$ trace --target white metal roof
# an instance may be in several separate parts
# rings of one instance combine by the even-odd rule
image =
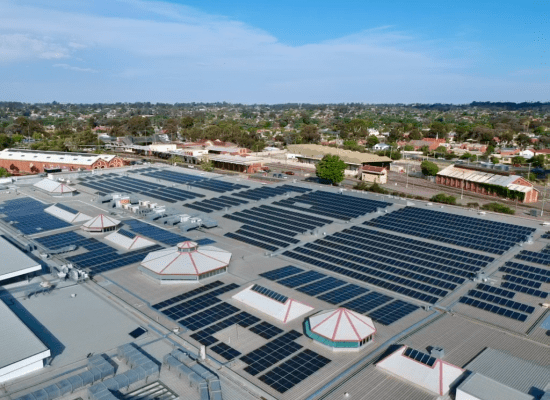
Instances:
[[[265,161],[261,158],[255,157],[243,157],[239,155],[218,155],[214,156],[209,154],[208,158],[213,161],[229,163],[234,164],[245,165],[256,164]]]
[[[377,367],[432,392],[442,396],[448,393],[451,384],[457,380],[464,373],[463,369],[439,359],[431,367],[407,357],[403,354],[408,346],[403,346],[377,364]]]
[[[4,302],[0,301],[0,373],[0,381],[2,381],[3,369],[35,356],[41,355],[42,359],[50,356],[50,351]]]
[[[151,246],[156,244],[149,240],[137,235],[133,238],[130,238],[126,236],[122,235],[117,232],[113,232],[113,233],[105,237],[105,239],[125,249],[130,250],[134,250]]]
[[[59,152],[37,151],[17,149],[6,149],[0,152],[0,159],[8,160],[44,162],[54,164],[70,164],[91,165],[100,159],[110,162],[116,155],[98,154],[70,153]]]
[[[60,194],[64,193],[73,192],[77,190],[70,187],[61,182],[57,182],[46,178],[38,182],[33,185],[34,186],[50,193],[56,193]]]
[[[231,297],[247,305],[284,323],[291,321],[309,312],[314,309],[313,307],[290,298],[288,298],[284,304],[251,289],[255,285],[252,285]]]
[[[309,318],[310,326],[311,331],[332,341],[360,341],[370,336],[376,332],[374,324],[370,318],[366,316],[344,308],[339,308],[335,310],[329,310],[321,312]]]
[[[105,214],[101,214],[96,217],[88,221],[81,226],[90,230],[99,229],[103,229],[118,226],[120,223],[120,221],[108,216],[104,215]]]
[[[141,263],[142,266],[159,275],[198,275],[225,267],[229,264],[232,254],[229,252],[213,246],[201,246],[192,251],[180,251],[180,245],[189,250],[189,246],[183,242],[177,246],[149,253]]]
[[[93,218],[89,216],[80,212],[74,214],[70,212],[52,205],[52,206],[48,207],[44,210],[50,214],[67,222],[71,223],[75,223],[87,221]]]
[[[0,262],[0,283],[3,280],[18,276],[28,273],[41,270],[41,265],[39,263],[28,256],[7,240],[0,236],[0,253],[2,257],[2,262]],[[0,341],[0,351],[3,346]],[[0,326],[3,322],[0,318]],[[2,358],[0,353],[0,363]]]

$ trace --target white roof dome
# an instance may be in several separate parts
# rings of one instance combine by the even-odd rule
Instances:
[[[316,334],[326,338],[331,341],[360,341],[374,334],[376,331],[373,321],[368,317],[345,308],[339,308],[335,310],[329,310],[321,312],[309,318],[310,330]]]

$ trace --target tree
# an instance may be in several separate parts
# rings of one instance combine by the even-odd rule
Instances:
[[[300,135],[302,139],[303,143],[315,143],[319,142],[320,138],[320,134],[318,132],[318,127],[315,125],[304,125],[301,130]]]
[[[439,171],[439,167],[433,162],[425,160],[421,164],[421,168],[423,175],[428,176],[435,176]]]
[[[356,138],[364,137],[368,136],[368,132],[369,124],[365,120],[361,119],[354,119],[349,122],[345,125],[344,129],[346,136],[350,136]]]
[[[516,156],[512,158],[512,164],[516,165],[520,165],[525,163],[526,161],[524,157],[520,156]]]
[[[531,139],[528,135],[521,133],[517,136],[516,140],[517,144],[521,147],[520,148],[524,149],[531,144]]]
[[[0,167],[0,178],[3,178],[11,176],[11,174],[4,168]]]
[[[25,137],[19,134],[16,134],[12,136],[12,140],[16,143],[19,143],[23,141],[24,138]]]
[[[183,161],[180,156],[174,155],[172,156],[171,156],[169,160],[168,160],[170,164],[183,163]]]
[[[495,147],[493,145],[489,145],[488,147],[487,145],[487,148],[485,152],[485,155],[489,156],[490,155],[494,153],[495,151]]]
[[[338,156],[334,155],[325,155],[319,162],[316,166],[316,175],[320,178],[329,181],[333,184],[341,183],[344,179],[344,172],[346,168],[345,162],[341,160]]]
[[[532,165],[533,167],[537,167],[544,168],[545,166],[545,157],[542,153],[531,158],[529,161]]]
[[[214,166],[212,161],[210,159],[206,158],[201,162],[200,167],[203,171],[205,171],[209,172],[214,170]]]
[[[366,143],[369,148],[371,148],[375,145],[379,143],[379,141],[377,137],[373,135],[369,135],[366,140]]]
[[[493,156],[493,157],[490,158],[490,161],[494,164],[499,164],[500,161],[498,157]]]
[[[405,151],[414,151],[414,146],[410,145],[405,145],[403,149]]]
[[[408,138],[410,139],[408,140],[421,140],[423,137],[422,133],[416,128],[414,128],[409,134]]]
[[[181,126],[186,129],[191,128],[194,124],[194,118],[190,116],[186,116],[181,119]]]

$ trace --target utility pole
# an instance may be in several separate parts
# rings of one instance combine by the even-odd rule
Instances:
[[[465,181],[464,183],[464,171],[462,171],[462,178],[461,193],[461,199],[463,199],[464,185]]]
[[[407,173],[406,180],[406,188],[408,188],[409,171],[409,164],[407,164],[407,170],[406,175]]]
[[[547,190],[548,178],[547,179],[545,183],[545,188],[542,203],[541,212],[541,216],[543,216],[544,212],[544,206],[546,195]]]

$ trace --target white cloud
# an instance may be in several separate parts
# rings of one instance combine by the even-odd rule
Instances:
[[[68,57],[69,53],[66,47],[54,41],[50,38],[44,36],[38,37],[27,34],[0,34],[0,62],[15,62],[34,58],[43,59],[59,59]]]
[[[106,96],[126,101],[139,94],[141,101],[212,101],[223,100],[239,102],[343,102],[354,101],[377,102],[464,102],[479,99],[506,99],[508,94],[519,95],[544,92],[548,87],[547,83],[533,90],[516,76],[486,78],[473,73],[479,58],[470,56],[467,45],[423,41],[410,34],[388,26],[372,28],[344,37],[318,43],[293,46],[282,43],[269,33],[226,17],[206,14],[189,7],[157,1],[153,2],[134,0],[96,0],[79,10],[79,2],[65,2],[62,9],[55,9],[57,2],[41,1],[39,7],[6,0],[0,0],[0,60],[13,64],[34,59],[65,58],[92,65],[94,69],[77,67],[70,64],[56,64],[57,68],[85,72],[103,72],[88,78],[85,83],[98,92],[98,96]],[[442,56],[452,46],[464,48],[457,59]],[[72,81],[65,86],[69,92],[73,83],[77,87],[84,82]],[[124,13],[106,12],[117,7]],[[42,80],[48,80],[47,72],[43,72]],[[132,87],[139,87],[141,92],[134,92]],[[87,90],[85,95],[92,95],[94,90]],[[144,93],[152,98],[143,99]],[[88,99],[67,99],[83,101]]]
[[[94,69],[89,68],[85,68],[77,67],[66,64],[54,64],[53,67],[60,68],[73,71],[82,72],[97,73],[98,71]]]

